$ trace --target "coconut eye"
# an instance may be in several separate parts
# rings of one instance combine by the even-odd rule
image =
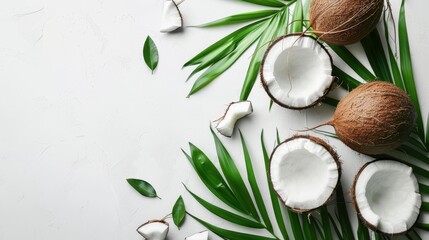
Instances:
[[[367,164],[363,166],[357,175],[351,190],[354,205],[357,212],[363,223],[372,229],[390,235],[403,233],[410,229],[414,224],[418,217],[421,205],[421,196],[419,192],[417,179],[412,172],[411,167],[399,162],[391,160],[379,160]]]
[[[287,140],[278,146],[274,151],[271,157],[270,172],[271,180],[275,191],[287,207],[296,212],[306,212],[323,206],[331,196],[339,181],[340,175],[340,165],[337,154],[329,145],[322,140],[318,138],[310,136],[296,136]]]
[[[333,82],[332,71],[332,60],[329,54],[322,44],[316,41],[313,37],[305,35],[287,35],[280,38],[269,47],[264,57],[261,67],[261,80],[265,90],[274,102],[284,107],[294,109],[302,109],[311,107],[317,104],[328,92]]]

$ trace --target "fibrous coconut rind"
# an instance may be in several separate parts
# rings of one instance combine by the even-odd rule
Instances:
[[[422,201],[419,191],[417,179],[412,172],[412,168],[402,163],[391,160],[378,160],[366,164],[362,167],[356,176],[351,190],[353,203],[354,207],[357,212],[360,219],[368,228],[378,232],[390,235],[402,234],[412,228],[418,217]]]
[[[260,71],[261,79],[264,88],[272,100],[281,106],[292,109],[303,109],[311,107],[320,102],[329,91],[334,81],[332,74],[332,59],[325,47],[311,36],[299,34],[289,34],[279,38],[271,44],[266,52],[262,62]]]

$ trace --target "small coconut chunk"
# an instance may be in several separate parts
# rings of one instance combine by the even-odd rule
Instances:
[[[231,137],[233,133],[235,126],[236,122],[240,119],[252,113],[253,111],[252,103],[249,101],[241,101],[237,102],[234,102],[229,105],[224,115],[218,123],[216,127],[217,130],[223,135],[227,137]]]
[[[150,221],[140,226],[137,230],[137,232],[147,240],[165,240],[167,236],[169,228],[168,222],[155,220],[156,221]]]
[[[285,35],[272,43],[265,54],[261,67],[261,80],[265,90],[274,102],[284,107],[292,109],[304,109],[315,105],[322,100],[329,91],[334,79],[332,76],[332,59],[325,47],[314,38],[306,35]]]
[[[207,231],[202,231],[204,232],[197,233],[191,236],[185,238],[185,240],[208,240],[209,234],[209,232]]]
[[[340,165],[337,154],[329,145],[322,140],[318,138],[310,136],[296,136],[289,139],[277,146],[271,156],[270,175],[274,190],[275,190],[280,198],[289,209],[300,213],[307,212],[320,207],[326,203],[331,196],[337,185],[340,177]]]
[[[352,189],[353,202],[356,210],[363,223],[375,231],[391,235],[403,233],[409,230],[417,220],[422,202],[417,180],[412,172],[412,168],[402,163],[391,160],[379,160],[365,164],[356,176]]]
[[[162,14],[161,25],[160,31],[165,33],[174,31],[183,26],[183,20],[179,9],[178,6],[175,1],[171,0],[167,0],[164,2],[164,6]],[[180,0],[179,4],[182,2]]]

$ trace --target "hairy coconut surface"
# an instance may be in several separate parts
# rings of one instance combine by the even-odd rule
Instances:
[[[379,81],[375,81],[369,83],[363,84],[352,91],[340,101],[334,114],[333,119],[327,123],[335,128],[336,133],[340,139],[342,141],[351,148],[361,153],[372,155],[376,155],[386,153],[400,146],[409,136],[415,126],[416,116],[416,112],[411,100],[407,94],[401,89],[390,83]]]
[[[338,45],[346,45],[358,42],[359,41],[370,33],[376,26],[380,19],[384,4],[384,0],[311,0],[310,7],[310,25],[312,26],[314,33],[327,43]]]
[[[260,76],[264,88],[272,100],[281,106],[292,109],[303,109],[311,107],[320,102],[329,91],[333,82],[332,71],[332,59],[325,47],[314,38],[308,35],[296,34],[289,34],[279,38],[270,45],[266,52],[261,65]]]
[[[377,160],[366,164],[362,167],[356,176],[351,190],[353,205],[359,217],[364,224],[371,229],[385,234],[392,235],[400,234],[405,232],[412,228],[418,217],[422,201],[419,192],[418,183],[416,178],[412,172],[412,168],[402,163],[391,160]]]
[[[339,181],[341,173],[341,167],[337,153],[325,142],[319,138],[306,135],[298,135],[288,139],[276,147],[273,152],[270,159],[270,176],[273,187],[279,197],[286,206],[293,211],[300,213],[311,211],[324,205],[332,195]]]

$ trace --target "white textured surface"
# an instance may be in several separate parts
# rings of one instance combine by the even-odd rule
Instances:
[[[315,209],[325,204],[333,192],[338,182],[339,173],[338,166],[332,155],[322,146],[306,138],[297,138],[293,140],[285,142],[278,146],[272,155],[270,166],[270,174],[274,189],[283,200],[288,207],[295,209],[301,210]]]
[[[137,240],[142,238],[134,229],[149,219],[161,218],[169,212],[179,194],[183,195],[189,211],[222,226],[237,229],[204,210],[184,191],[181,182],[185,183],[194,191],[215,203],[220,203],[203,186],[180,151],[180,147],[187,148],[187,142],[191,141],[206,151],[212,159],[216,160],[213,143],[208,127],[209,121],[218,118],[229,102],[237,100],[251,54],[247,52],[239,61],[209,87],[189,99],[185,98],[192,84],[183,82],[192,69],[180,70],[183,63],[214,41],[236,28],[230,27],[209,30],[188,28],[183,32],[167,35],[159,33],[160,19],[163,2],[158,0],[74,0],[0,0],[0,193],[0,239],[15,240],[29,239],[40,240],[94,240]],[[283,138],[293,135],[293,130],[316,125],[332,116],[332,107],[323,106],[300,112],[287,110],[275,106],[268,112],[269,99],[258,83],[250,96],[255,113],[238,124],[247,140],[251,154],[254,158],[256,174],[262,185],[266,184],[259,142],[260,130],[264,127],[267,145],[272,150],[277,126]],[[429,23],[427,13],[429,1],[406,0],[407,17],[417,85],[424,115],[429,109],[427,66]],[[194,25],[235,13],[262,8],[238,1],[187,0],[180,5],[187,25]],[[328,139],[336,148],[344,161],[343,184],[346,191],[350,187],[353,175],[368,158],[355,153],[336,140]],[[160,50],[160,64],[154,75],[146,68],[142,56],[142,46],[149,33]],[[141,178],[153,183],[163,200],[142,198],[124,180],[129,177]],[[181,239],[205,228],[188,218],[180,231],[171,225],[170,239]],[[245,169],[239,141],[236,134],[232,139],[224,140],[241,170]],[[363,59],[360,45],[349,48]],[[397,16],[399,1],[392,1],[395,16]],[[268,203],[270,198],[265,187],[261,190]],[[351,218],[356,226],[356,217]]]

